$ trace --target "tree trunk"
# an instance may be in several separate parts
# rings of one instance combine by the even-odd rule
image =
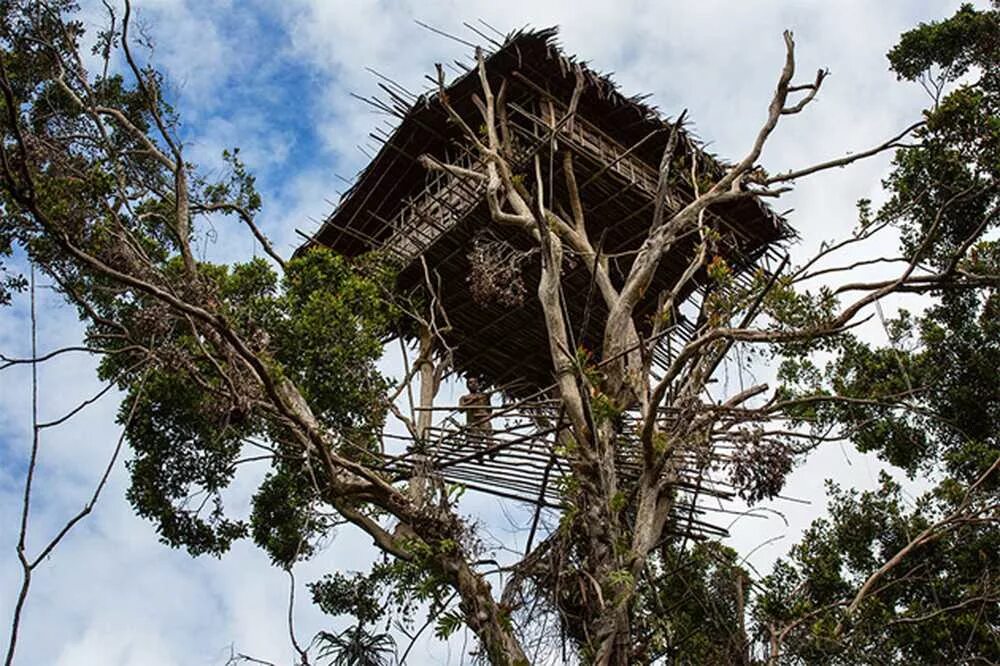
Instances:
[[[518,640],[513,634],[513,625],[509,616],[504,613],[493,597],[490,586],[468,566],[467,562],[461,558],[449,558],[444,561],[444,566],[451,576],[454,588],[459,592],[461,599],[459,606],[464,615],[467,626],[472,629],[480,640],[489,662],[493,666],[529,666],[529,662]]]
[[[419,366],[420,389],[419,394],[419,410],[416,416],[416,424],[419,437],[417,444],[422,449],[426,447],[433,416],[432,408],[437,389],[433,360],[433,333],[428,327],[422,326],[420,331],[419,350],[416,362]],[[416,507],[421,508],[425,506],[428,500],[430,461],[422,450],[413,455],[413,474],[409,482],[409,497]]]

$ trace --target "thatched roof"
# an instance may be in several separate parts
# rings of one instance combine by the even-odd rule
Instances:
[[[435,94],[421,95],[412,104],[402,90],[380,83],[388,98],[382,102],[386,110],[403,118],[388,142],[374,133],[371,137],[383,143],[382,149],[358,175],[354,184],[343,196],[337,208],[314,235],[315,241],[354,254],[366,251],[365,242],[351,232],[378,240],[387,232],[379,222],[391,218],[410,196],[422,188],[427,171],[414,160],[423,153],[436,154],[448,143],[462,140],[460,131],[449,122]],[[591,69],[586,63],[579,63],[588,83],[579,103],[579,114],[628,147],[655,133],[633,152],[650,165],[657,166],[668,137],[664,125],[669,121],[654,106],[647,104],[645,95],[627,96],[620,92],[612,79]],[[510,78],[516,72],[542,84],[554,98],[569,99],[575,85],[574,67],[577,58],[562,53],[556,40],[557,28],[523,30],[510,34],[502,45],[487,56],[487,67],[492,79]],[[453,105],[460,110],[471,107],[471,96],[480,90],[476,72],[471,69],[448,85],[447,92]],[[791,233],[763,202],[751,201],[731,211],[733,218],[752,216],[771,220],[779,237]]]

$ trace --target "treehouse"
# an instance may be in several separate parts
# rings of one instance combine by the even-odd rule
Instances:
[[[381,146],[333,212],[302,248],[320,244],[350,257],[381,250],[400,262],[399,290],[420,291],[430,282],[447,315],[449,326],[444,332],[454,373],[479,378],[509,400],[493,416],[516,424],[508,428],[493,422],[489,458],[469,449],[460,410],[449,426],[431,428],[433,468],[450,481],[543,506],[558,506],[557,480],[567,467],[553,445],[558,418],[544,407],[554,378],[542,310],[534,292],[541,271],[534,241],[523,230],[493,223],[483,181],[465,174],[483,166],[473,140],[442,103],[438,80],[429,77],[434,89],[418,96],[379,74],[385,98],[364,100],[400,121],[394,128],[370,134]],[[624,97],[610,79],[560,51],[553,29],[517,32],[494,44],[484,60],[486,76],[497,97],[497,113],[505,118],[515,178],[529,188],[541,180],[549,208],[570,211],[568,186],[557,151],[570,150],[587,233],[620,285],[651,228],[662,160],[673,126],[639,97]],[[793,234],[781,218],[755,197],[708,209],[706,223],[716,240],[712,253],[723,256],[739,282],[758,267],[770,271],[781,258],[777,243]],[[562,269],[563,299],[576,344],[599,361],[607,312],[582,259],[569,257]],[[670,200],[674,209],[693,199],[696,188],[721,176],[726,168],[682,130],[672,158],[678,177],[671,182]],[[695,234],[680,237],[660,263],[652,284],[636,309],[641,334],[650,335],[658,295],[676,284],[694,255]],[[456,63],[459,76],[443,88],[449,106],[473,132],[485,130],[480,109],[483,90],[476,64]],[[693,332],[692,320],[677,316],[654,346],[654,366],[669,364],[671,352]],[[508,283],[494,286],[491,298],[477,282],[485,256],[496,264],[494,276]],[[711,287],[703,268],[680,292],[679,303]],[[634,452],[622,445],[619,462],[624,474],[639,467]],[[703,494],[712,492],[695,469],[688,478]],[[386,464],[406,476],[406,454]],[[428,168],[429,162],[460,167],[448,170]],[[688,177],[695,162],[695,183]]]
[[[401,290],[416,289],[425,284],[425,267],[440,285],[440,296],[452,326],[448,335],[455,370],[509,390],[513,395],[525,395],[552,383],[551,366],[541,310],[532,292],[538,276],[537,256],[519,267],[529,294],[512,305],[510,298],[490,301],[474,297],[472,280],[477,239],[486,233],[491,243],[508,243],[513,252],[530,248],[522,232],[491,223],[483,183],[456,174],[426,169],[426,158],[472,169],[479,157],[459,126],[451,122],[436,93],[414,96],[392,82],[380,84],[389,99],[371,102],[402,119],[392,132],[372,135],[382,146],[310,241],[351,256],[377,249],[396,257],[405,268],[400,277]],[[612,81],[561,53],[554,40],[555,30],[516,33],[497,45],[484,61],[493,90],[505,87],[504,105],[522,178],[534,182],[533,156],[542,153],[543,182],[552,186],[554,199],[565,196],[561,163],[549,158],[553,144],[572,150],[588,234],[604,255],[612,258],[613,271],[624,277],[650,226],[658,178],[658,167],[669,136],[669,124],[640,98],[622,96]],[[710,224],[721,234],[724,259],[740,273],[755,265],[790,230],[759,200],[749,199],[709,210]],[[564,293],[570,320],[582,323],[577,342],[599,358],[605,311],[594,291],[587,267],[576,261],[564,273]],[[671,287],[687,265],[694,240],[678,243],[664,260],[644,302],[636,309],[641,321],[648,321],[660,290]],[[450,104],[472,129],[483,124],[473,98],[483,92],[474,66],[446,87]],[[552,129],[572,100],[579,73],[584,82],[573,121]],[[679,179],[675,200],[691,200],[691,186]],[[710,172],[723,169],[710,155],[698,155]],[[694,143],[679,141],[678,164]],[[656,356],[665,363],[669,345],[660,345]],[[687,293],[705,281],[696,278]],[[677,335],[683,335],[684,322],[678,322]]]

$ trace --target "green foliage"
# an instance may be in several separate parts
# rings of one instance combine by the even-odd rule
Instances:
[[[595,423],[601,423],[614,421],[621,416],[622,410],[610,396],[600,391],[594,391],[590,397],[590,405]]]
[[[941,290],[918,316],[904,311],[885,323],[889,343],[878,346],[847,336],[823,370],[793,354],[781,365],[782,398],[841,395],[850,401],[813,403],[798,415],[818,428],[845,427],[858,450],[873,452],[914,476],[920,473],[937,481],[932,490],[911,502],[889,476],[882,476],[878,490],[861,493],[830,485],[829,518],[817,520],[767,579],[753,611],[759,628],[789,628],[782,652],[791,663],[834,664],[996,663],[1000,656],[995,630],[1000,618],[996,580],[1000,536],[995,517],[949,523],[886,572],[850,618],[843,611],[863,583],[926,528],[970,501],[981,507],[996,506],[1000,482],[995,474],[972,487],[1000,456],[1000,381],[1000,315],[995,287]],[[951,19],[921,25],[904,35],[888,57],[899,78],[919,81],[936,97],[914,144],[899,150],[885,185],[891,198],[874,214],[868,201],[858,202],[862,228],[877,221],[894,223],[901,231],[903,255],[935,270],[985,276],[1000,274],[995,234],[1000,162],[1000,12],[963,5]]]
[[[277,465],[276,470],[267,474],[253,498],[251,520],[254,541],[268,553],[276,564],[288,567],[297,560],[306,558],[313,553],[315,541],[326,534],[333,525],[317,512],[317,499],[315,490],[308,470],[297,470],[292,465]]]
[[[1000,386],[996,380],[996,368],[1000,366],[1000,317],[995,294],[970,291],[946,294],[917,317],[904,311],[886,323],[890,343],[878,347],[848,336],[842,340],[839,355],[822,371],[804,358],[786,358],[779,373],[786,399],[837,394],[849,398],[854,402],[805,402],[791,414],[808,420],[818,429],[836,426],[847,427],[851,440],[860,451],[872,452],[913,475],[942,468],[968,483],[984,471],[1000,452],[1000,441],[996,425],[1000,420]],[[962,452],[974,445],[984,451],[977,465],[957,464],[956,460],[968,461]]]
[[[790,278],[783,277],[778,279],[772,289],[766,294],[763,304],[764,312],[772,318],[775,330],[806,330],[815,329],[827,324],[832,318],[838,304],[837,300],[828,288],[822,286],[817,293],[796,290],[790,283]],[[823,340],[816,340],[804,345],[790,345],[789,349],[806,351],[818,348],[823,344]]]
[[[185,544],[192,554],[209,553],[218,555],[225,551],[233,540],[246,535],[246,524],[224,518],[221,492],[230,482],[235,471],[234,462],[240,451],[242,436],[248,435],[248,426],[239,414],[204,391],[177,391],[176,375],[169,372],[153,372],[125,401],[122,408],[124,414],[135,408],[135,414],[129,423],[129,438],[136,456],[128,463],[133,477],[128,497],[140,514],[155,521],[163,540],[173,545]]]
[[[718,543],[702,542],[685,548],[679,544],[664,547],[655,553],[648,568],[648,580],[640,580],[637,589],[637,616],[643,618],[642,629],[644,634],[637,637],[646,648],[640,663],[668,663],[691,664],[741,664],[745,640],[741,628],[739,589],[745,585],[749,587],[747,574],[739,567],[735,551]]]
[[[388,333],[396,313],[383,296],[394,275],[374,260],[355,265],[325,249],[317,248],[289,262],[283,284],[284,290],[280,303],[283,315],[272,335],[275,357],[285,374],[299,386],[318,420],[325,426],[341,434],[344,454],[353,457],[373,446],[375,437],[380,434],[386,407],[382,401],[389,382],[376,371],[375,363],[382,353],[382,341]]]
[[[319,647],[318,655],[321,663],[327,666],[389,666],[394,663],[395,642],[389,633],[374,633],[366,631],[361,623],[336,634],[324,631],[317,634],[316,642]]]
[[[155,521],[165,542],[197,552],[222,553],[234,539],[252,532],[256,542],[284,567],[312,553],[314,545],[332,526],[316,513],[324,470],[303,467],[301,457],[285,457],[294,446],[280,421],[248,404],[234,404],[220,388],[228,382],[254,383],[253,378],[221,373],[205,341],[192,335],[189,328],[157,319],[160,309],[143,299],[109,301],[106,311],[134,331],[142,331],[170,362],[155,364],[140,375],[130,369],[141,359],[129,352],[107,357],[100,368],[103,376],[117,379],[129,395],[122,408],[122,420],[137,400],[136,412],[128,427],[128,439],[135,453],[129,498],[140,514]],[[201,265],[226,319],[273,364],[272,369],[297,382],[319,422],[337,434],[338,451],[346,457],[361,460],[376,444],[384,422],[386,381],[374,366],[381,353],[381,341],[395,313],[380,294],[390,276],[372,260],[356,265],[321,248],[289,262],[282,282],[262,259],[230,267]],[[266,439],[274,441],[272,468],[255,495],[250,521],[225,518],[221,496],[236,472],[236,461],[251,440]],[[177,262],[171,262],[167,270],[182,270]]]
[[[322,611],[332,616],[345,615],[353,616],[362,625],[375,623],[381,618],[383,608],[378,598],[384,577],[375,572],[371,575],[363,575],[359,573],[348,575],[337,572],[326,576],[320,581],[310,584],[310,589],[313,599]]]
[[[815,664],[922,663],[963,663],[974,659],[990,664],[1000,658],[1000,647],[989,629],[1000,620],[1000,609],[995,600],[995,554],[1000,551],[1000,531],[987,522],[977,521],[958,526],[920,548],[909,560],[889,571],[878,583],[877,593],[867,597],[840,637],[834,635],[845,599],[850,599],[865,579],[935,520],[955,509],[958,499],[946,496],[945,483],[910,509],[898,485],[883,475],[879,490],[861,493],[831,486],[830,517],[815,522],[785,561],[779,563],[765,582],[754,612],[759,623],[786,626],[800,618],[811,618],[791,631],[784,650],[797,663]]]
[[[339,572],[329,574],[309,585],[313,600],[324,612],[332,616],[347,615],[354,617],[361,626],[382,621],[388,626],[390,619],[395,619],[402,627],[412,627],[418,608],[427,604],[428,620],[437,617],[437,632],[453,631],[464,619],[455,612],[445,610],[450,600],[448,583],[434,561],[435,552],[452,551],[457,545],[453,543],[433,547],[415,542],[409,542],[415,556],[412,561],[392,560],[386,559],[373,565],[369,572],[346,575]]]
[[[911,255],[922,247],[930,263],[938,269],[947,266],[956,250],[962,248],[967,239],[976,237],[977,227],[997,202],[997,183],[1000,178],[1000,77],[997,54],[1000,50],[1000,11],[979,12],[964,4],[955,15],[946,21],[925,24],[903,35],[899,44],[889,55],[891,65],[901,79],[931,81],[936,90],[948,84],[957,85],[925,113],[926,126],[919,131],[919,144],[899,150],[894,161],[895,168],[885,184],[893,196],[882,214],[900,219],[907,252]],[[988,225],[996,227],[995,214]]]
[[[670,444],[670,439],[668,434],[658,430],[652,437],[652,444],[654,451],[658,454],[662,454],[666,452]]]
[[[723,286],[727,284],[732,278],[732,270],[723,257],[716,255],[709,263],[707,267],[708,277]]]
[[[600,386],[604,379],[604,375],[597,366],[594,361],[593,352],[581,345],[577,347],[574,358],[576,369],[580,376],[584,378],[591,387]]]
[[[971,67],[978,67],[989,64],[997,58],[997,51],[1000,46],[1000,21],[995,11],[977,11],[972,4],[963,4],[953,17],[947,20],[921,24],[916,28],[904,33],[895,47],[889,52],[888,57],[892,69],[902,79],[913,81],[928,75],[936,68],[951,80],[955,80],[965,75]]]
[[[446,640],[451,637],[454,633],[463,627],[465,622],[465,616],[459,611],[454,609],[442,613],[438,618],[435,627],[435,636],[441,640]]]
[[[881,457],[913,474],[932,469],[943,461],[947,471],[969,482],[993,460],[984,454],[980,465],[963,470],[949,461],[970,445],[1000,452],[996,424],[1000,418],[1000,385],[996,380],[996,368],[1000,366],[1000,322],[995,288],[944,291],[919,317],[904,313],[887,323],[890,344],[878,348],[847,336],[821,378],[817,370],[794,372],[794,355],[782,375],[787,396],[834,393],[858,399],[857,403],[817,407],[812,414],[823,425],[853,426],[852,440],[860,450],[878,452]],[[868,226],[874,219],[891,222],[901,229],[903,255],[939,271],[959,270],[983,276],[1000,274],[997,243],[989,234],[996,229],[1000,171],[1000,11],[978,11],[964,4],[951,19],[924,24],[904,34],[889,56],[891,66],[901,79],[921,81],[935,96],[934,105],[925,112],[926,125],[918,130],[918,141],[896,152],[893,169],[884,184],[891,197],[877,213],[872,213],[869,201],[858,202],[861,225]],[[786,317],[795,310],[794,297],[777,292],[778,306]]]
[[[28,286],[28,282],[25,276],[11,270],[4,262],[13,255],[13,234],[10,229],[5,228],[10,226],[4,217],[0,215],[0,306],[9,305],[13,294],[24,291]]]
[[[614,598],[622,594],[633,586],[635,582],[634,578],[629,570],[621,569],[617,569],[609,573],[607,577],[607,582],[609,587],[608,591]]]
[[[924,385],[919,366],[907,360],[902,351],[892,347],[873,348],[856,340],[849,340],[844,346],[840,358],[830,367],[828,375],[832,391],[836,394],[881,403],[831,403],[818,411],[826,423],[858,424],[851,438],[860,451],[879,451],[886,460],[900,467],[912,469],[922,460],[932,460],[927,454],[932,443],[918,418],[911,410],[899,407],[897,396],[906,396],[910,386]]]
[[[85,31],[83,22],[65,19],[77,9],[76,3],[60,0],[48,3],[44,12],[28,0],[7,0],[0,19],[0,45],[13,92],[19,103],[18,123],[21,135],[33,147],[30,156],[34,207],[47,219],[59,222],[60,228],[77,246],[90,249],[112,266],[127,258],[112,256],[113,244],[108,235],[118,221],[137,231],[142,249],[177,251],[177,238],[154,212],[155,202],[161,203],[164,211],[173,210],[172,197],[153,195],[152,191],[169,191],[172,173],[149,152],[140,135],[149,133],[154,125],[154,110],[168,129],[176,127],[177,118],[163,96],[155,94],[163,87],[162,77],[150,69],[143,70],[146,90],[156,96],[153,106],[143,89],[118,74],[99,75],[89,82],[88,98],[94,105],[117,109],[137,132],[108,131],[106,152],[95,148],[93,122],[74,97],[56,82],[58,56],[70,62]],[[0,232],[0,255],[11,240],[27,248],[36,262],[52,264],[47,268],[68,267],[52,239],[39,227],[38,220],[21,204],[28,185],[23,176],[11,187],[4,187],[0,199],[4,214]],[[4,113],[1,138],[9,151],[16,151],[14,127]],[[119,196],[117,209],[104,205],[113,196]]]
[[[230,171],[227,180],[210,182],[206,181],[201,184],[205,203],[209,205],[235,205],[252,214],[260,210],[263,201],[256,189],[256,179],[239,157],[240,149],[237,147],[231,150],[225,150],[222,156]]]

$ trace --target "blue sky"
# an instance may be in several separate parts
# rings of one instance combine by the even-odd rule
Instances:
[[[917,118],[926,98],[918,87],[899,84],[887,70],[884,54],[903,29],[954,12],[957,2],[656,2],[652,0],[586,1],[310,0],[252,1],[135,0],[157,45],[153,58],[173,82],[188,158],[208,169],[218,168],[221,150],[239,145],[265,196],[262,224],[284,254],[297,243],[295,228],[311,231],[346,185],[335,174],[351,177],[366,161],[356,146],[382,118],[348,94],[377,92],[370,66],[419,91],[435,62],[468,56],[468,49],[416,26],[415,18],[475,40],[460,23],[481,18],[504,31],[525,25],[561,25],[564,47],[614,75],[627,93],[648,92],[670,116],[687,107],[698,134],[723,156],[738,157],[748,148],[766,108],[782,59],[781,30],[794,28],[802,74],[827,66],[833,74],[809,112],[783,121],[761,160],[772,171],[805,165],[881,142]],[[230,647],[282,664],[292,662],[285,623],[287,578],[249,545],[239,545],[222,560],[192,558],[158,544],[152,526],[134,517],[124,498],[125,470],[119,463],[99,507],[39,569],[26,611],[17,664],[222,665]],[[111,394],[44,439],[29,542],[40,544],[89,496],[118,434],[114,421],[117,397]],[[791,478],[787,492],[812,504],[775,504],[787,519],[745,520],[734,525],[732,543],[747,552],[774,536],[784,538],[755,552],[749,561],[764,571],[823,506],[822,479],[832,476],[859,487],[873,485],[878,462],[832,445],[820,451]],[[28,369],[0,373],[0,619],[9,617],[19,574],[13,548],[23,467],[30,440]],[[804,239],[792,251],[803,257],[823,240],[847,232],[854,223],[854,202],[863,196],[879,200],[879,181],[889,162],[879,159],[802,182],[778,207],[796,209],[789,218]],[[364,538],[345,528],[318,557],[298,571],[296,618],[300,639],[332,624],[309,605],[303,584],[334,568],[363,569],[374,554]],[[58,415],[98,389],[91,358],[69,354],[40,367],[42,419]],[[45,289],[39,291],[41,351],[71,343],[80,334],[76,316]],[[0,312],[0,353],[28,354],[27,299]],[[217,242],[205,246],[206,259],[229,262],[253,253],[253,240],[232,222],[219,221]],[[448,645],[422,641],[410,659],[413,664],[461,663],[461,633]],[[495,501],[470,496],[465,509],[481,516],[500,541],[511,543]],[[253,487],[252,475],[234,486],[228,501],[244,507]],[[100,3],[83,3],[89,24],[100,21]],[[454,402],[458,389],[448,386],[442,399]]]

